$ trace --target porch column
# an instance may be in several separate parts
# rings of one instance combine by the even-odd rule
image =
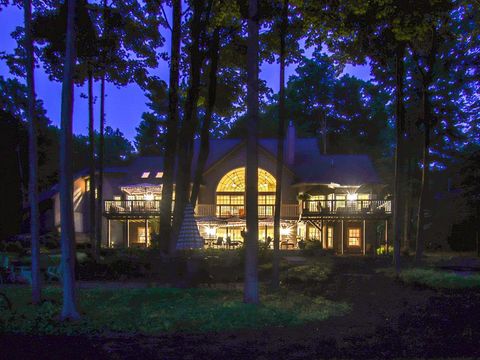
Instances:
[[[129,219],[126,220],[127,238],[126,236],[127,242],[127,248],[131,247],[130,246],[130,234],[129,223]]]
[[[366,222],[364,218],[363,223],[363,255],[367,254],[366,253]]]
[[[146,246],[147,248],[149,244],[148,233],[148,218],[146,218],[145,221],[145,238]]]
[[[344,221],[342,218],[341,223],[341,253],[343,256],[344,252]]]
[[[110,248],[111,246],[111,231],[110,227],[111,223],[110,219],[107,219],[107,247]]]
[[[388,220],[389,219],[385,220],[385,238],[386,254],[390,253],[389,252],[388,247]]]

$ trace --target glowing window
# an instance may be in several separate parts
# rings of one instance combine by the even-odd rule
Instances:
[[[239,168],[231,171],[226,174],[220,181],[217,187],[217,192],[245,192],[245,168]],[[274,177],[269,173],[262,169],[258,169],[258,192],[275,192],[276,181]]]
[[[333,227],[328,227],[327,230],[327,247],[329,248],[333,248]]]
[[[155,176],[155,178],[162,178],[163,176],[163,172],[157,172]]]
[[[348,231],[348,245],[351,246],[360,246],[360,228],[349,228]]]
[[[142,178],[144,179],[149,177],[150,176],[150,172],[143,172],[141,176],[141,178]]]

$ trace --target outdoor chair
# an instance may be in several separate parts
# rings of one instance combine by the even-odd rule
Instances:
[[[32,283],[32,272],[30,266],[19,266],[18,268],[17,266],[18,272],[18,274],[16,280],[19,282],[27,283],[31,285]]]
[[[8,256],[9,255],[1,254],[0,255],[0,268],[6,270],[8,270],[10,265],[10,260]]]
[[[218,237],[216,243],[214,245],[215,247],[219,247],[223,246],[223,237]]]
[[[60,281],[62,278],[61,264],[56,266],[51,266],[47,267],[47,269],[45,273],[47,280],[48,281]]]

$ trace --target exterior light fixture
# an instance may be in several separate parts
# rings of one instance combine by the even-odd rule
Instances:
[[[144,200],[149,201],[154,200],[154,196],[153,193],[149,192],[150,193],[146,193],[144,196]]]
[[[215,236],[216,234],[216,228],[214,227],[206,227],[206,234],[209,236]]]
[[[285,228],[287,227],[283,228],[283,226],[280,230],[280,235],[283,236],[287,236],[291,234],[291,229],[289,228]]]
[[[358,197],[359,196],[355,193],[348,193],[347,196],[347,200],[350,201],[356,201]]]

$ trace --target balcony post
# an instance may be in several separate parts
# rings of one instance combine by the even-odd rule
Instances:
[[[341,253],[343,256],[344,252],[344,221],[342,218],[341,223]]]
[[[386,249],[385,249],[387,256],[389,252],[388,247],[388,219],[386,219],[385,222],[385,243]]]
[[[146,218],[145,221],[145,240],[146,246],[147,248],[149,244],[148,235],[148,218]]]
[[[110,248],[111,246],[111,230],[110,228],[111,224],[111,220],[109,219],[107,219],[107,247]]]
[[[127,248],[131,247],[130,246],[130,234],[129,219],[126,220],[127,235],[126,240],[127,238]]]
[[[366,255],[366,222],[364,218],[363,223],[363,255]]]

